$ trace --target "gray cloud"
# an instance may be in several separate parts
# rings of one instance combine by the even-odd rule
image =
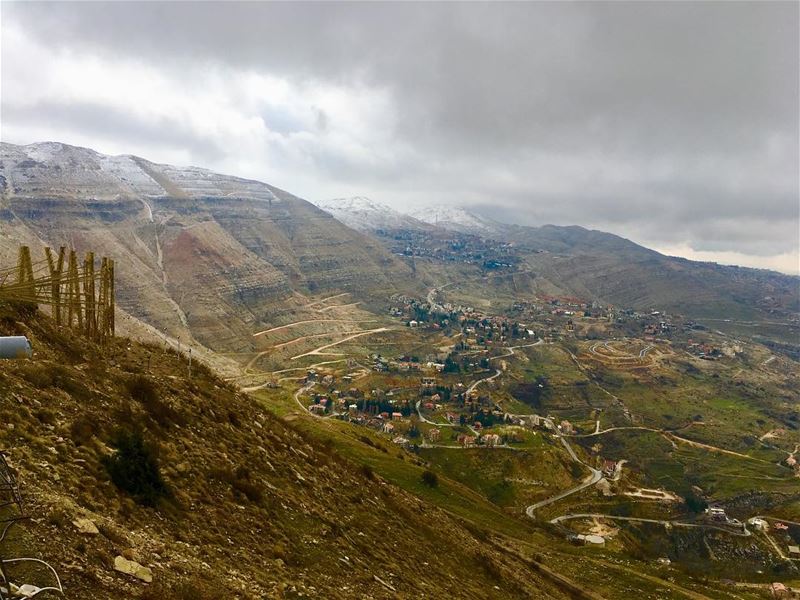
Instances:
[[[258,119],[274,134],[265,144],[271,167],[242,166],[248,176],[278,177],[276,184],[317,197],[367,193],[399,206],[436,202],[498,207],[515,222],[575,223],[605,228],[647,244],[687,244],[697,250],[763,255],[798,252],[798,192],[798,4],[793,2],[431,3],[158,3],[4,3],[4,18],[33,41],[65,56],[76,53],[145,64],[179,87],[191,90],[204,72],[280,77],[298,86],[295,104],[314,113],[310,124],[279,106],[243,107],[242,113]],[[211,168],[239,166],[238,147],[226,147],[226,136],[195,128],[181,118],[128,116],[120,106],[92,106],[93,119],[54,94],[44,114],[61,124],[52,131],[89,130],[130,139],[136,153],[183,144],[187,155]],[[335,137],[350,126],[302,91],[322,87],[372,91],[388,100],[353,140]],[[17,96],[4,80],[3,117],[20,133],[39,106],[17,107]],[[8,54],[4,35],[4,62],[27,58]]]

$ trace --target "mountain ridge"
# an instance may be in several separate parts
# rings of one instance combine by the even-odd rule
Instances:
[[[88,149],[52,142],[20,146],[3,143],[0,170],[0,262],[14,265],[18,246],[72,246],[82,252],[89,249],[117,258],[120,308],[175,339],[194,340],[217,351],[242,353],[257,350],[251,333],[276,324],[277,315],[310,295],[349,291],[356,301],[380,310],[391,293],[423,293],[432,286],[479,277],[490,269],[505,295],[567,295],[639,310],[663,309],[698,317],[757,319],[799,312],[798,278],[769,271],[696,262],[668,257],[616,235],[581,227],[508,225],[474,216],[464,209],[430,210],[426,218],[439,224],[434,226],[365,198],[317,203],[328,211],[267,183],[219,174],[199,167],[178,167],[155,163],[131,155],[107,156]],[[348,205],[354,215],[349,226],[343,222]],[[457,270],[441,268],[447,265],[459,265]]]
[[[349,291],[369,298],[374,290],[393,290],[411,277],[411,269],[370,238],[351,229],[305,200],[265,183],[217,174],[201,168],[163,165],[125,155],[109,157],[87,149],[55,143],[20,146],[2,144],[0,219],[4,233],[0,241],[0,262],[14,265],[18,245],[31,245],[36,256],[38,247],[65,245],[112,256],[117,260],[118,304],[125,311],[173,337],[196,340],[217,350],[240,351],[248,345],[254,328],[270,325],[281,302],[296,296],[331,291]]]
[[[513,254],[519,259],[510,273],[522,271],[534,274],[532,279],[515,281],[514,288],[519,292],[571,295],[641,310],[661,308],[703,317],[762,318],[778,310],[782,315],[800,311],[800,299],[797,294],[800,277],[769,270],[718,264],[668,256],[619,235],[576,225],[566,226],[547,224],[538,227],[503,223],[471,213],[468,208],[430,207],[416,215],[436,229],[428,230],[407,226],[387,236],[382,228],[373,226],[370,230],[395,252],[401,250],[396,240],[412,240],[406,253],[414,254],[413,244],[424,247],[428,236],[428,248],[420,252],[423,256],[432,254],[430,246],[453,243],[444,232],[465,236],[458,244],[476,247],[469,236],[513,244]],[[492,250],[490,243],[476,251]]]

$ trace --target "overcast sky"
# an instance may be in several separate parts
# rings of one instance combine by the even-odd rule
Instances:
[[[502,220],[530,224],[577,224],[613,232],[672,255],[799,272],[800,204],[798,197],[798,2],[619,2],[422,4],[334,3],[2,3],[1,140],[16,143],[56,140],[115,154],[133,153],[155,161],[196,165],[263,180],[313,201],[362,194],[399,208],[430,204],[470,205]]]

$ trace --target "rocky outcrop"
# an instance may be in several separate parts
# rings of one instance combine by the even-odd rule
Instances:
[[[147,583],[151,583],[153,581],[153,577],[151,569],[142,565],[135,561],[126,559],[124,556],[119,555],[114,558],[114,569],[119,572],[130,575]]]

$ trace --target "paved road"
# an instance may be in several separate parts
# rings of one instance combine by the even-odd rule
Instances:
[[[515,354],[514,350],[516,349],[536,346],[544,343],[543,339],[537,339],[537,341],[533,343],[514,346],[508,347],[509,352],[497,356],[491,357],[487,360],[493,360],[506,357],[511,356]]]
[[[420,420],[428,424],[434,425],[437,427],[457,427],[461,426],[460,423],[440,423],[432,421],[426,418],[421,412],[420,408],[421,400],[417,400],[415,407]],[[471,433],[477,437],[481,434],[470,425],[465,423],[465,425],[471,432]]]
[[[417,400],[415,407],[418,415],[421,421],[428,424],[434,425],[438,427],[456,427],[460,424],[448,423],[438,423],[430,420],[425,417],[421,412],[420,408],[421,400]]]
[[[743,531],[740,532],[714,525],[699,523],[688,523],[676,521],[662,520],[620,516],[597,513],[581,513],[573,514],[563,515],[550,520],[550,523],[557,524],[566,520],[586,518],[599,518],[632,522],[638,522],[658,524],[667,527],[675,527],[698,528],[712,529],[740,537],[748,537],[752,535],[747,528],[743,526]]]
[[[493,380],[501,375],[501,370],[497,369],[494,375],[481,379],[477,380],[467,388],[466,393],[470,394],[480,383]]]
[[[579,485],[564,491],[556,495],[531,505],[526,508],[527,517],[534,518],[534,512],[540,508],[565,498],[597,483],[603,478],[601,471],[590,467],[592,473]]]
[[[578,463],[589,469],[590,475],[580,484],[572,488],[570,488],[551,497],[533,504],[526,508],[527,517],[534,518],[534,512],[540,508],[565,498],[597,483],[603,478],[602,472],[582,462],[577,456],[566,438],[559,434],[556,434],[566,449],[573,461]]]
[[[313,416],[320,417],[309,410],[307,406],[302,403],[300,399],[300,396],[308,391],[315,386],[315,382],[309,382],[302,387],[297,390],[294,394],[294,399],[303,410],[309,414]]]

